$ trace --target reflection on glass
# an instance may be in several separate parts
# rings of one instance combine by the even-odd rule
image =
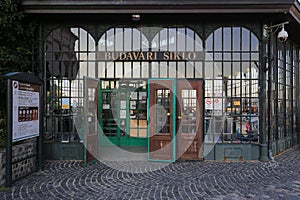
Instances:
[[[147,62],[142,62],[142,78],[149,78],[149,63]]]
[[[177,73],[178,71],[177,76],[179,78],[185,78],[185,63],[183,62],[178,62],[177,65],[178,66]]]
[[[109,78],[113,78],[114,76],[114,63],[112,62],[108,63],[107,64],[106,72],[107,74],[108,79]]]
[[[214,35],[214,51],[222,51],[222,28],[220,28],[218,29],[214,32],[215,37]]]
[[[123,29],[121,28],[116,28],[115,40],[116,42],[115,50],[118,51],[123,51],[123,36],[124,38],[123,33]]]
[[[242,51],[249,51],[250,49],[250,31],[244,28],[242,28]]]
[[[159,66],[160,70],[160,78],[167,78],[168,68],[168,66],[166,62],[160,62],[160,68]]]
[[[240,51],[240,44],[241,46],[240,42],[241,38],[240,31],[240,27],[233,27],[233,39],[234,37],[233,44],[233,51]]]
[[[133,62],[133,77],[136,78],[140,78],[141,77],[140,74],[141,65],[140,62]]]
[[[232,37],[231,32],[231,28],[229,27],[225,27],[223,30],[224,44],[224,48],[223,46],[224,51],[231,51],[231,35]]]
[[[169,62],[169,78],[176,78],[176,72],[177,74],[176,67],[176,62]]]
[[[195,67],[194,65],[195,69],[195,78],[202,78],[203,76],[203,63],[201,62],[195,62]]]
[[[124,62],[124,78],[131,78],[132,71],[131,68],[131,62]]]
[[[155,95],[156,100],[155,113],[155,130],[156,134],[170,134],[170,119],[171,115],[170,110],[170,100],[171,102],[170,95],[170,90],[166,89],[157,89]]]
[[[181,133],[186,134],[196,134],[197,130],[197,91],[195,90],[182,90],[181,93],[181,98],[182,102],[180,106],[181,106],[181,119],[180,121]]]

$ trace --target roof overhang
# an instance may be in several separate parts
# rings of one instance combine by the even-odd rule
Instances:
[[[294,31],[291,31],[291,37],[300,45],[300,40],[298,36],[300,32],[300,0],[41,0],[23,0],[22,5],[25,12],[32,15],[46,16],[51,15],[51,20],[54,16],[59,17],[62,13],[63,17],[70,14],[70,18],[81,14],[93,16],[93,14],[106,14],[106,16],[121,14],[186,14],[190,15],[197,14],[205,14],[224,17],[224,15],[235,16],[235,14],[250,15],[257,16],[256,19],[260,19],[265,16],[270,15],[265,19],[261,19],[266,23],[267,18],[272,19],[272,23],[279,23],[285,20],[291,22],[287,28]]]
[[[26,13],[73,13],[111,13],[266,13],[289,12],[291,6],[299,2],[292,0],[240,0],[241,1],[233,0],[209,0],[166,0],[163,1],[159,0],[116,0],[112,1],[106,0],[88,0],[84,1],[78,0],[45,0],[41,1],[37,0],[23,0],[23,6]]]

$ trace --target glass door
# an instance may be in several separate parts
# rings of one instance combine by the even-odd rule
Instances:
[[[174,142],[176,127],[175,115],[176,111],[176,104],[174,90],[175,92],[175,80],[171,79],[159,80],[155,80],[151,79],[149,82],[149,107],[150,113],[148,116],[148,121],[150,122],[149,131],[149,142],[148,146],[149,156],[149,160],[166,161],[175,161],[175,142]]]
[[[84,111],[84,122],[85,126],[84,131],[84,144],[85,148],[84,155],[84,161],[85,165],[86,165],[98,159],[98,93],[99,81],[100,80],[87,77],[84,77]]]
[[[194,160],[198,159],[202,159],[202,153],[201,149],[203,138],[203,80],[178,80],[177,83],[177,102],[178,100],[177,109],[177,159],[182,159],[186,160],[190,159]]]
[[[150,79],[149,84],[149,108],[150,112],[148,116],[148,122],[150,122],[148,143],[149,160],[162,161],[175,161],[176,159],[193,160],[202,159],[203,125],[203,79],[198,80]]]

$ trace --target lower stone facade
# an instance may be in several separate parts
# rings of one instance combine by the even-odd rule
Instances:
[[[22,144],[14,145],[12,151],[12,162],[18,162],[12,165],[12,179],[13,181],[23,177],[36,170],[37,158],[38,157],[33,155],[37,155],[37,140],[38,139],[34,138],[23,142]],[[5,150],[4,150],[0,152],[0,161],[1,165],[0,174],[0,185],[1,187],[5,186],[6,180],[5,182],[6,174],[6,154]]]

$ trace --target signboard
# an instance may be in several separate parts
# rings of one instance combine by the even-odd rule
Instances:
[[[194,52],[196,51],[188,52],[179,52],[161,51],[157,52],[153,51],[149,51],[129,52],[125,52],[115,51],[111,52],[105,51],[107,52],[98,52],[97,56],[99,60],[110,61],[200,61],[204,59],[204,52],[200,51]]]
[[[208,110],[213,110],[213,108],[216,110],[222,110],[222,106],[223,102],[222,98],[218,98],[214,97],[216,98],[206,98],[205,103],[205,109]]]
[[[30,138],[39,136],[39,117],[40,93],[39,95],[40,86],[35,84],[25,83],[17,81],[12,81],[12,101],[13,105],[12,112],[12,140],[13,142]]]
[[[69,98],[62,98],[62,109],[69,109],[70,108],[69,103]]]

